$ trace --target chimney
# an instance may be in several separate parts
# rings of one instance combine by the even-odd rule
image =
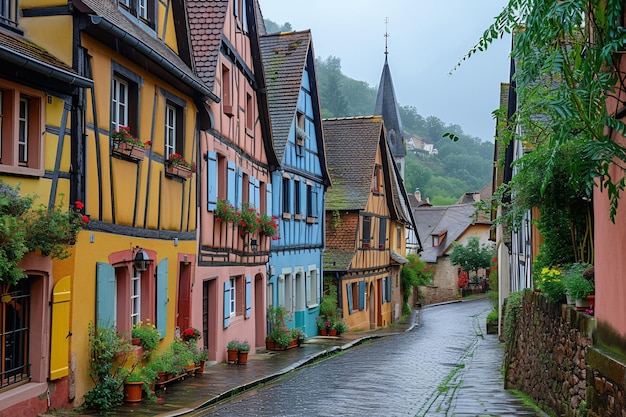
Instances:
[[[415,197],[418,202],[421,202],[421,193],[419,189],[420,188],[416,188],[414,194]]]

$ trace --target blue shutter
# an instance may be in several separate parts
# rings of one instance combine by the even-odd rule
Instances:
[[[96,276],[97,284],[96,294],[97,304],[97,313],[96,311],[97,326],[102,328],[115,326],[116,322],[115,318],[116,294],[116,286],[115,271],[114,267],[106,263],[97,262],[97,278]]]
[[[224,281],[224,302],[223,306],[224,320],[223,327],[228,329],[230,322],[230,287],[231,289],[230,281],[226,281],[225,283]]]
[[[386,279],[387,289],[387,301],[390,302],[391,300],[391,277],[387,277]]]
[[[260,194],[260,183],[259,179],[255,178],[254,181],[255,193],[254,191],[255,201],[255,206],[257,209],[257,211],[260,211],[260,201],[261,203]]]
[[[318,188],[316,185],[312,192],[312,217],[317,217],[319,216],[318,197]]]
[[[214,151],[209,151],[207,155],[208,162],[207,167],[207,210],[210,211],[215,210],[217,201],[217,178],[218,174],[217,161],[217,155]]]
[[[366,282],[364,281],[359,281],[358,286],[359,284],[359,309],[364,311],[365,307],[365,296]]]
[[[236,200],[235,206],[236,208],[240,208],[242,207],[243,197],[243,171],[241,167],[237,167],[236,184],[236,193],[235,202]]]
[[[228,193],[227,198],[231,204],[236,205],[236,186],[235,163],[228,160],[227,169],[227,191]]]
[[[252,286],[251,277],[247,276],[246,277],[246,285],[245,289],[246,293],[246,317],[250,317],[251,316],[252,308]]]
[[[353,309],[352,288],[352,284],[351,283],[347,283],[346,285],[346,289],[348,304],[348,310],[350,314],[352,313]]]
[[[156,323],[157,329],[160,333],[162,339],[166,336],[167,326],[167,315],[168,293],[167,295],[168,287],[168,257],[158,263],[156,271]]]
[[[266,213],[271,216],[273,213],[272,209],[273,205],[272,197],[272,185],[273,184],[269,183],[266,186]]]
[[[248,200],[250,204],[256,208],[258,208],[255,199],[256,193],[255,195],[254,182],[254,177],[250,175],[249,179],[248,188],[249,188],[248,193]]]

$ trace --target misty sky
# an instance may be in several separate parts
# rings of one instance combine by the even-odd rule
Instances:
[[[385,38],[383,33],[388,32],[388,60],[399,105],[413,105],[423,117],[436,116],[446,124],[459,124],[466,134],[477,136],[485,140],[492,140],[495,130],[495,122],[491,114],[499,105],[500,82],[508,82],[509,70],[510,36],[498,40],[485,52],[473,56],[449,76],[449,73],[463,55],[471,48],[505,5],[506,0],[384,0],[259,0],[263,16],[281,25],[290,22],[294,30],[311,29],[316,57],[324,59],[331,55],[341,58],[342,72],[349,77],[377,87],[384,62]],[[386,27],[385,18],[390,19]]]

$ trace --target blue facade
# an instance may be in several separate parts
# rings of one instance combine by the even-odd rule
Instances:
[[[281,163],[282,170],[272,172],[272,184],[271,213],[279,219],[279,240],[272,240],[269,266],[270,276],[268,280],[268,304],[281,305],[293,312],[293,320],[289,327],[300,327],[308,337],[318,334],[314,321],[319,313],[319,305],[322,293],[322,254],[324,247],[324,233],[325,223],[324,214],[325,168],[320,157],[318,135],[321,130],[321,121],[313,106],[318,100],[312,96],[309,70],[305,69],[298,98],[297,111],[291,125],[289,136]]]

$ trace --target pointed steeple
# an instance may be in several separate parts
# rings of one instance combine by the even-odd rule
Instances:
[[[404,140],[402,132],[402,126],[397,102],[396,100],[394,88],[388,63],[388,53],[386,44],[385,49],[385,61],[379,85],[375,107],[374,111],[374,115],[379,115],[383,117],[386,130],[387,137],[393,156],[395,160],[401,159],[407,154],[404,145]]]

